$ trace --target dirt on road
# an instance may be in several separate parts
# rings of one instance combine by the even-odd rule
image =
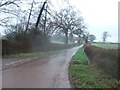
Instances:
[[[48,57],[47,57],[43,59],[39,59],[28,63],[22,64],[12,68],[6,69],[2,71],[2,88],[70,88],[69,80],[68,75],[68,69],[69,61],[70,61],[72,57],[76,52],[79,48],[80,47],[76,47],[65,51],[62,53]]]

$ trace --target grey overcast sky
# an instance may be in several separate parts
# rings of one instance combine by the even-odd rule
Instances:
[[[117,42],[118,40],[118,1],[120,0],[75,0],[77,1],[72,3],[76,6],[76,7],[80,9],[80,11],[81,11],[86,23],[88,23],[88,31],[96,36],[97,40],[97,41],[101,41],[102,37],[102,33],[105,31],[108,31],[109,33],[112,37],[108,38],[108,41],[113,42]],[[73,0],[69,0],[71,1]]]
[[[81,14],[85,20],[85,23],[89,24],[88,25],[88,30],[90,33],[95,35],[97,39],[95,40],[98,41],[102,41],[102,33],[105,31],[110,32],[108,33],[112,36],[107,39],[108,42],[118,42],[118,3],[120,0],[67,0],[65,1],[69,1],[70,5],[72,5],[81,12]],[[55,3],[53,4],[56,5],[60,4],[62,0],[51,0]],[[63,3],[60,5],[59,6],[60,8],[65,5],[62,5]]]
[[[83,18],[84,16],[85,21],[88,25],[88,31],[96,36],[97,40],[97,41],[101,41],[102,39],[102,34],[104,31],[108,31],[111,36],[112,37],[110,37],[106,40],[109,42],[118,42],[118,1],[120,0],[76,0],[74,3],[73,0],[70,0],[71,5],[72,4],[81,11]]]
[[[118,3],[120,0],[67,0],[65,1],[69,1],[70,5],[74,6],[77,9],[81,12],[81,14],[83,17],[85,21],[88,25],[88,30],[86,30],[90,32],[90,33],[95,35],[97,39],[95,40],[98,41],[102,41],[102,33],[105,31],[109,32],[109,34],[113,37],[110,37],[106,40],[109,42],[118,42]],[[54,5],[54,9],[58,9],[59,10],[60,8],[64,8],[66,4],[67,3],[63,3],[64,0],[51,0],[52,4]],[[25,8],[24,5],[23,7]]]

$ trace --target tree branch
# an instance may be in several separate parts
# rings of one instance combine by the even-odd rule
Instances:
[[[12,4],[18,6],[16,7],[20,7],[14,2],[16,1],[8,1],[0,5],[0,7]]]

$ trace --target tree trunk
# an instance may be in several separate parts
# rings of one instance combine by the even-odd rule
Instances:
[[[85,43],[88,43],[88,36],[86,36]]]
[[[67,46],[68,42],[68,30],[65,30],[65,43]]]
[[[45,17],[44,26],[44,36],[46,33],[46,27],[47,15],[47,11],[48,5],[46,5],[45,13]]]
[[[80,38],[81,38],[79,34],[78,43],[79,45],[80,43]]]
[[[29,23],[31,15],[32,9],[33,9],[34,0],[33,1],[33,2],[32,2],[30,11],[27,23],[25,33],[26,35],[29,25]]]
[[[37,30],[38,25],[40,21],[41,16],[44,9],[44,7],[47,2],[47,0],[46,0],[43,5],[41,9],[38,17],[37,20],[35,27]]]

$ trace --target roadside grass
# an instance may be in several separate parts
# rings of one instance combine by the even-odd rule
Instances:
[[[78,63],[85,64],[87,64],[87,58],[85,54],[83,53],[83,49],[81,47],[77,52],[72,58],[73,59],[73,63],[78,61]]]
[[[117,43],[112,44],[110,43],[93,43],[92,45],[103,48],[108,49],[118,49],[119,44]]]
[[[41,51],[39,52],[35,52],[23,53],[19,54],[7,55],[2,58],[23,58],[21,59],[26,58],[38,57],[42,58],[47,57],[54,54],[56,55],[63,52],[67,50],[68,49],[64,49],[64,50],[50,51],[43,51],[45,52]]]
[[[105,73],[100,69],[98,69],[96,65],[88,65],[87,62],[87,58],[82,48],[81,47],[73,57],[70,63],[68,70],[70,72],[68,72],[71,85],[76,88],[115,88],[117,87],[116,82],[117,80],[113,78]],[[73,63],[75,62],[77,61],[77,63]],[[78,62],[79,60],[79,64]]]

